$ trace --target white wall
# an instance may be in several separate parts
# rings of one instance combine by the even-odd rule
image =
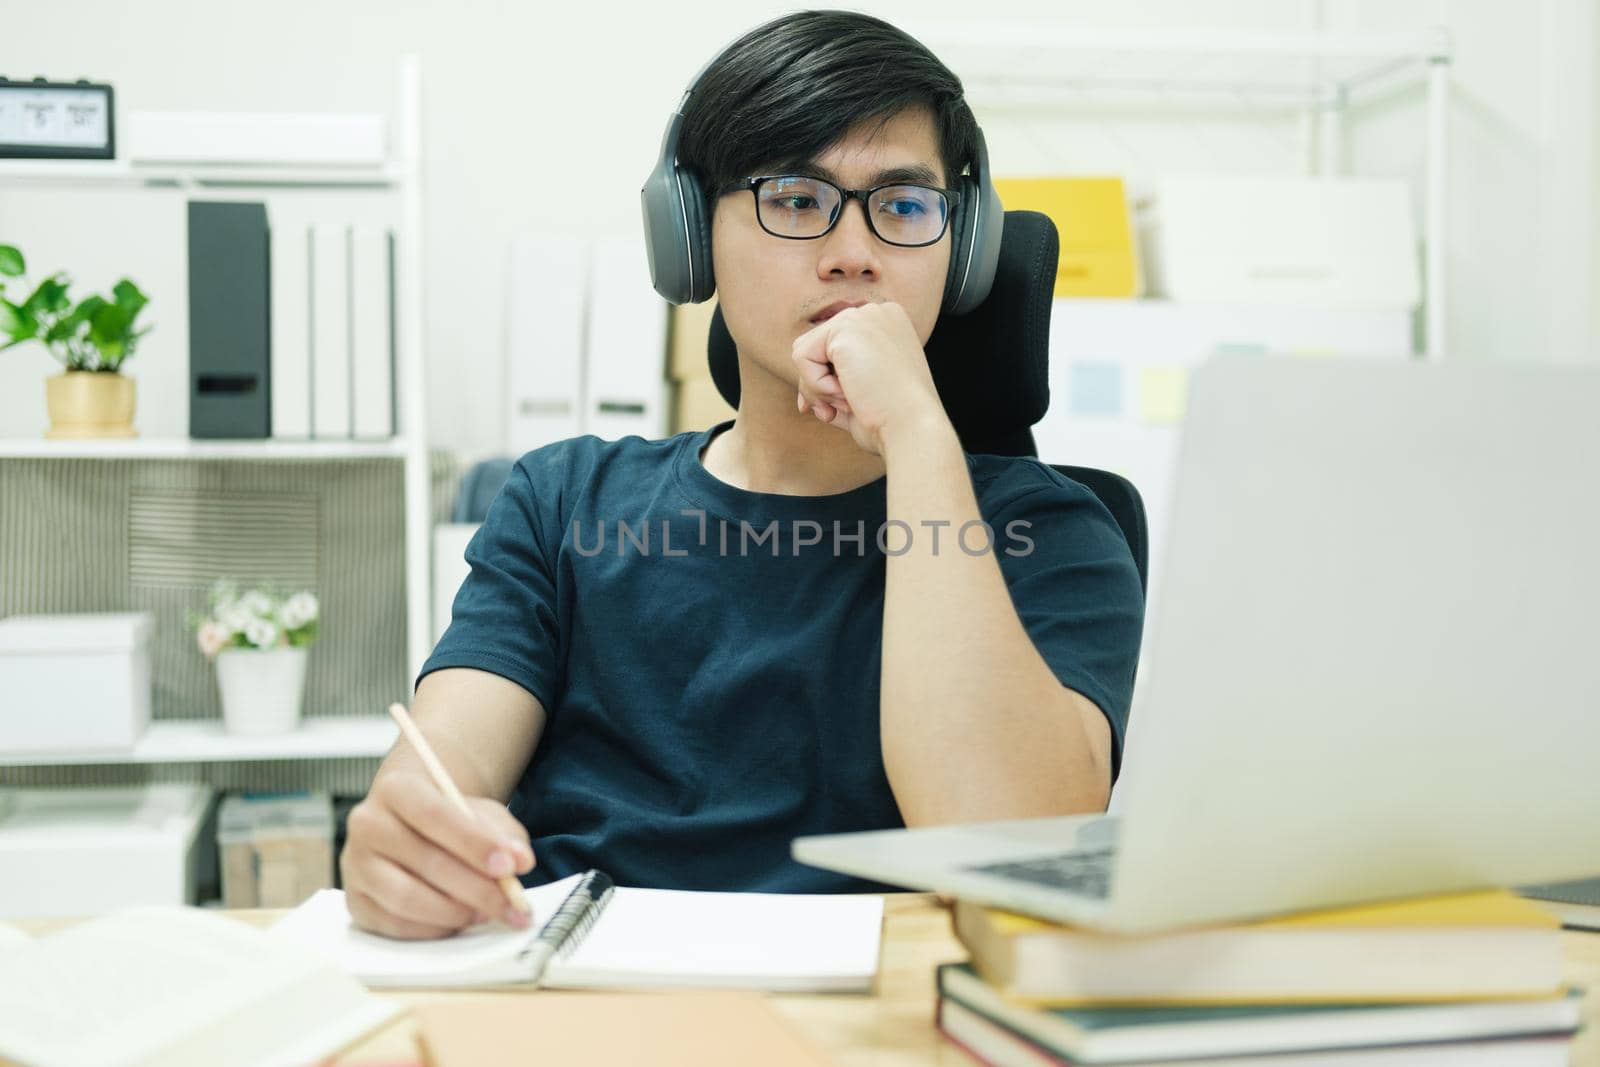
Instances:
[[[0,71],[10,76],[89,77],[113,82],[122,109],[389,110],[397,54],[414,49],[423,59],[426,139],[426,254],[430,431],[434,441],[476,456],[499,448],[503,265],[508,234],[522,228],[574,233],[637,234],[639,186],[657,151],[663,122],[690,75],[728,38],[791,5],[723,1],[698,5],[691,20],[680,6],[538,5],[504,1],[283,0],[267,5],[170,0],[63,0],[52,5],[0,0]],[[983,6],[988,17],[1089,25],[1371,29],[1446,25],[1457,43],[1448,247],[1453,280],[1449,311],[1454,353],[1463,358],[1600,359],[1597,348],[1595,148],[1600,101],[1593,70],[1600,33],[1590,0],[1385,0],[1155,0],[1064,4],[1056,0],[1004,0]],[[0,241],[23,240],[35,264],[73,266],[83,284],[104,286],[125,272],[146,285],[160,329],[137,359],[143,430],[150,435],[184,433],[181,204],[100,193],[73,199],[0,187]],[[1174,122],[1157,114],[1120,124],[982,114],[998,172],[1125,163],[1132,170],[1182,165],[1287,170],[1299,157],[1293,123]],[[1421,93],[1404,89],[1365,108],[1348,135],[1351,168],[1363,173],[1420,174]],[[43,426],[41,378],[54,367],[37,348],[0,354],[0,436],[35,435]],[[869,10],[895,21],[964,18],[971,5],[948,0],[869,4]]]

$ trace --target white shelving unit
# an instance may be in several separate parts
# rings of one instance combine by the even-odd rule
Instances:
[[[1445,308],[1448,279],[1444,245],[1448,153],[1447,122],[1453,45],[1442,27],[1419,33],[1362,34],[1309,32],[1073,28],[1018,21],[922,21],[905,26],[956,70],[981,121],[986,110],[1025,108],[1043,113],[1102,112],[1128,106],[1169,110],[1257,109],[1298,114],[1304,173],[1331,177],[1345,172],[1340,143],[1349,106],[1382,88],[1420,79],[1425,83],[1423,215],[1425,287],[1423,356],[1438,361],[1447,351]]]
[[[385,716],[365,716],[307,718],[295,732],[264,736],[236,736],[225,733],[220,720],[168,720],[152,722],[138,742],[130,749],[92,750],[6,755],[7,766],[219,762],[377,757],[386,754],[399,734],[394,722]]]
[[[99,440],[0,439],[0,460],[105,461],[145,460],[267,462],[389,459],[404,464],[407,664],[413,678],[429,653],[431,632],[431,510],[423,345],[421,72],[418,57],[409,54],[400,59],[390,158],[373,167],[143,165],[125,160],[99,161],[0,160],[0,196],[6,186],[93,187],[258,191],[335,188],[397,196],[396,269],[397,434],[382,441],[331,441],[151,439]],[[395,741],[394,725],[382,715],[307,718],[296,733],[258,738],[225,735],[220,720],[158,720],[132,750],[6,755],[0,758],[5,766],[323,759],[382,756]]]
[[[211,189],[233,187],[253,188],[398,187],[408,178],[403,164],[397,161],[374,167],[324,167],[256,165],[199,165],[145,164],[127,160],[0,160],[0,179],[10,184],[123,186]]]
[[[406,458],[407,442],[404,436],[382,441],[305,441],[271,440],[261,441],[203,440],[187,438],[162,438],[115,440],[0,439],[0,459],[153,460],[217,460],[296,461]]]

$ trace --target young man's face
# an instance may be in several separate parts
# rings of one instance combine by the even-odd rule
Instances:
[[[791,387],[797,381],[790,357],[794,339],[814,327],[813,318],[835,302],[897,302],[908,314],[925,344],[939,315],[952,240],[948,228],[936,243],[921,247],[900,247],[881,240],[867,227],[864,204],[858,199],[845,200],[838,223],[823,237],[807,240],[785,239],[766,232],[758,222],[754,195],[741,188],[719,198],[713,217],[713,254],[719,301],[730,332],[743,356]],[[946,188],[951,184],[943,172],[933,112],[926,107],[904,110],[879,127],[877,120],[852,128],[837,144],[811,161],[808,171],[847,189],[868,189],[883,183],[887,172],[920,166],[930,172],[921,182]],[[792,390],[783,398],[792,411]],[[899,174],[887,180],[907,180]]]

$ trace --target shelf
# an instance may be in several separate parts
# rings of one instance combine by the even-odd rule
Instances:
[[[1236,105],[1338,106],[1350,92],[1433,62],[1449,62],[1452,46],[1446,31],[1375,34],[1184,29],[1174,30],[1077,28],[1027,22],[925,21],[906,28],[942,56],[975,92],[975,103],[994,105],[1054,100],[1093,103],[1156,98],[1223,101]]]
[[[370,167],[265,165],[205,165],[141,164],[123,160],[0,160],[0,184],[61,184],[187,188],[269,188],[273,187],[304,188],[339,187],[364,188],[398,186],[404,182],[404,168],[393,162]]]
[[[221,719],[193,720],[162,720],[152,722],[141,739],[129,750],[91,752],[0,753],[0,766],[171,763],[360,758],[380,757],[388,753],[398,734],[397,726],[386,715],[304,718],[299,729],[291,733],[254,737],[226,735]]]
[[[387,440],[373,441],[205,440],[183,438],[147,438],[82,440],[30,439],[0,439],[0,459],[181,460],[321,461],[384,458],[404,458],[408,443],[402,436]]]

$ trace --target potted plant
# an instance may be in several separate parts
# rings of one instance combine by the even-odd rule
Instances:
[[[224,580],[212,585],[207,613],[191,617],[200,651],[216,664],[225,728],[231,734],[252,735],[291,732],[300,721],[308,650],[319,632],[320,608],[316,595],[306,590],[283,596],[271,588],[240,588],[236,582]]]
[[[134,354],[137,343],[150,329],[135,329],[135,322],[148,300],[135,284],[124,277],[113,287],[111,299],[93,294],[74,304],[67,294],[71,279],[60,271],[42,279],[20,303],[6,298],[6,279],[22,278],[26,268],[22,253],[11,245],[0,246],[0,351],[28,341],[39,341],[65,370],[46,379],[47,405],[51,422],[47,438],[134,437],[135,382],[119,372],[122,364]]]

